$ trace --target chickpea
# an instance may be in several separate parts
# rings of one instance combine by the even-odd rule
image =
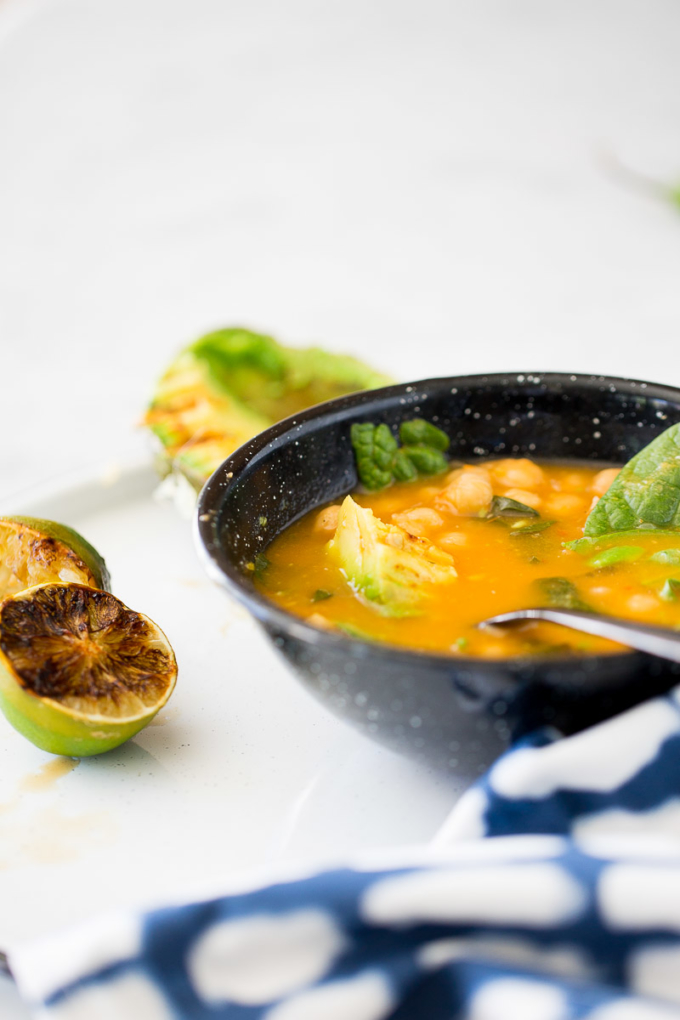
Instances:
[[[657,609],[659,604],[655,596],[643,593],[639,593],[629,597],[627,604],[630,611],[634,613],[646,613],[651,612]]]
[[[397,525],[411,534],[419,536],[424,534],[431,528],[436,528],[442,526],[444,522],[441,516],[435,510],[425,507],[412,508],[414,509],[392,514],[392,519]]]
[[[437,541],[438,545],[447,550],[453,549],[465,545],[468,540],[468,536],[461,532],[449,532],[440,537]]]
[[[572,471],[565,475],[557,482],[553,482],[553,487],[558,491],[564,491],[577,493],[581,493],[587,490],[591,484],[590,477],[586,472],[576,471]]]
[[[616,478],[619,473],[620,469],[616,468],[608,468],[601,471],[596,475],[592,484],[592,489],[597,495],[602,496],[609,488]]]
[[[545,506],[547,511],[559,516],[564,515],[574,514],[585,509],[585,502],[583,498],[571,493],[556,493],[547,498]]]
[[[476,516],[489,508],[493,497],[493,489],[491,483],[485,473],[471,467],[464,467],[455,473],[448,485],[440,494],[436,502],[439,507],[459,516]]]
[[[491,481],[491,475],[488,466],[483,464],[467,465],[455,468],[446,475],[444,479],[447,485],[457,477],[462,470],[473,471],[489,481]]]
[[[441,490],[439,486],[429,486],[420,490],[420,497],[423,502],[427,502],[431,500],[437,496]]]
[[[307,619],[308,623],[320,629],[329,631],[336,630],[335,625],[319,613],[318,612],[310,615]]]
[[[542,498],[535,493],[527,490],[516,488],[506,490],[503,494],[506,497],[522,503],[534,509],[539,509],[542,503]]]
[[[337,505],[332,505],[321,510],[315,519],[314,526],[315,533],[324,532],[331,532],[335,531],[338,525],[338,521],[341,507]]]
[[[544,473],[540,466],[526,458],[509,458],[494,462],[489,465],[493,477],[503,486],[511,488],[534,489],[545,481]]]

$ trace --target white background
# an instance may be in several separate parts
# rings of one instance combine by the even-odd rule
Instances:
[[[296,343],[316,342],[364,356],[400,379],[483,370],[568,369],[680,382],[680,210],[619,180],[606,168],[608,152],[649,177],[680,181],[680,6],[673,0],[128,0],[0,0],[0,495],[69,467],[118,457],[144,443],[134,428],[159,372],[173,352],[209,328],[242,322]]]
[[[0,0],[0,498],[70,469],[119,463],[146,450],[146,439],[135,428],[156,378],[172,353],[207,329],[236,323],[261,328],[290,343],[318,343],[362,356],[400,379],[479,371],[556,369],[626,375],[680,384],[680,211],[652,189],[637,186],[611,170],[612,154],[644,176],[680,184],[680,6],[673,0],[81,0]],[[299,838],[308,851],[351,816],[346,844],[381,842],[381,818],[391,818],[392,839],[408,836],[399,798],[417,807],[422,831],[433,828],[454,797],[443,783],[350,735],[287,682],[285,707],[310,722],[277,767],[278,811],[317,768],[326,768],[326,785]],[[223,720],[204,744],[206,703],[190,694],[191,671],[201,680],[200,648],[178,625],[178,650],[186,675],[171,722],[123,748],[114,763],[135,796],[119,811],[123,835],[133,844],[137,817],[154,798],[181,814],[188,871],[192,870],[190,814],[196,753],[210,771]],[[250,819],[231,855],[256,856],[266,820],[257,807],[277,733],[269,715],[244,697],[242,715],[231,714],[224,772],[214,779]],[[130,550],[136,528],[174,538],[182,571],[200,578],[187,535],[164,508],[161,528],[148,503],[123,534],[118,525],[133,504],[96,521],[123,586],[172,625],[173,563],[155,571],[152,545],[140,552],[148,571],[141,575]],[[5,928],[28,933],[58,922],[62,894],[81,915],[102,905],[73,895],[81,865],[76,860],[51,873],[24,871],[0,875]],[[126,793],[107,761],[81,765],[53,796],[71,807]],[[1,752],[6,774],[32,773],[45,757],[3,730]],[[235,624],[243,664],[230,698],[245,690],[254,635]],[[284,674],[262,643],[262,690],[278,690]],[[0,1011],[8,1020],[27,1016],[10,986],[0,982]],[[215,663],[222,603],[204,592],[205,618],[214,618]],[[134,895],[155,873],[141,853]],[[350,808],[353,776],[371,775],[356,787],[364,815]],[[263,732],[274,744],[270,758],[252,755]],[[348,762],[343,779],[332,772],[335,760]],[[383,815],[372,810],[377,790]]]

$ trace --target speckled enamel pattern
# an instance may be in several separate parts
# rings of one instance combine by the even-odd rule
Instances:
[[[680,688],[576,735],[562,739],[547,731],[536,732],[506,753],[458,804],[434,846],[386,860],[281,880],[143,914],[118,913],[18,949],[9,957],[25,999],[43,1020],[73,1020],[101,1016],[143,1016],[147,1020],[474,1020],[666,1020],[680,1016]]]
[[[357,394],[319,405],[266,430],[230,457],[206,484],[199,502],[197,524],[199,547],[209,574],[256,617],[301,683],[330,709],[370,736],[405,754],[435,763],[438,768],[477,776],[514,741],[548,723],[570,734],[678,684],[678,669],[641,654],[514,658],[487,661],[472,657],[426,654],[317,629],[268,601],[253,585],[253,571],[246,569],[279,533],[308,511],[352,491],[358,483],[350,429],[356,422],[386,423],[394,432],[402,422],[419,416],[434,423],[450,437],[452,458],[526,457],[534,459],[566,459],[587,463],[623,463],[680,418],[680,389],[645,382],[600,376],[524,372],[430,379]]]

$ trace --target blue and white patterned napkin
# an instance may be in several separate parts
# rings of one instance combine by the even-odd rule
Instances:
[[[538,733],[509,751],[461,800],[434,845],[403,857],[297,877],[142,914],[118,913],[15,949],[9,959],[24,999],[41,1020],[513,1020],[680,1020],[680,694],[676,691],[565,740]]]

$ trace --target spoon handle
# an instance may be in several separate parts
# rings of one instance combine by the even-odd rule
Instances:
[[[680,663],[680,634],[667,628],[652,626],[614,617],[573,610],[546,607],[520,610],[502,614],[487,619],[480,626],[488,624],[501,624],[524,619],[538,619],[560,624],[589,634],[606,638],[658,657]]]

